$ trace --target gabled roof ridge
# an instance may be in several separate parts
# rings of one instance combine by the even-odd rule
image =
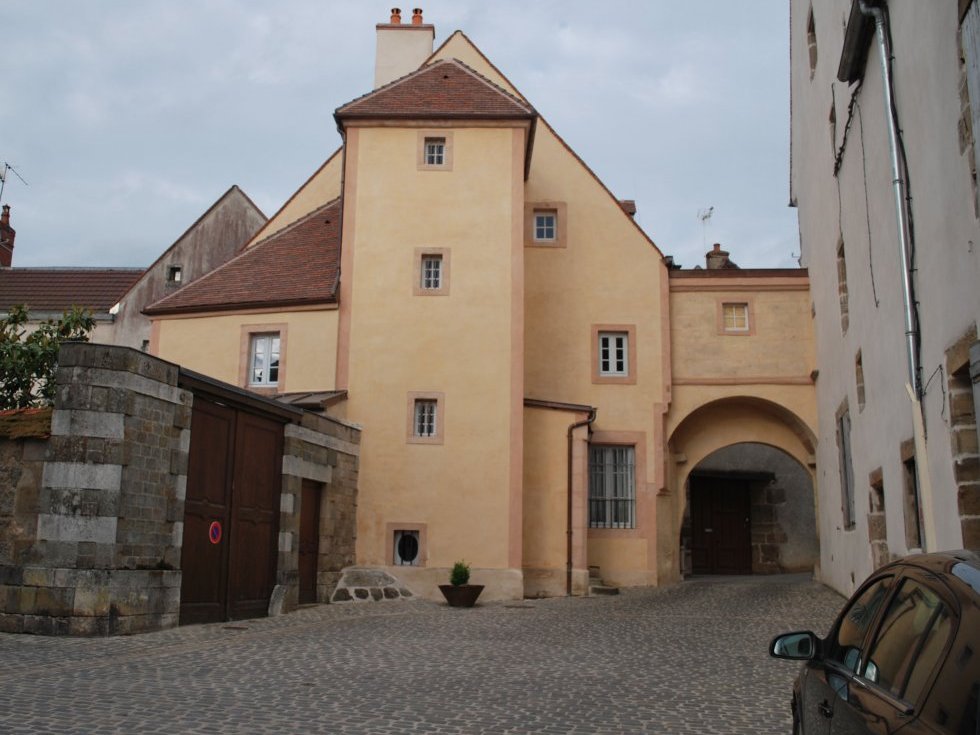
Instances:
[[[609,189],[586,162],[579,156],[548,122],[542,114],[534,108],[539,119],[558,141],[584,168],[617,205],[623,216],[627,218],[642,236],[655,248],[659,255],[663,258],[663,253],[654,241],[644,230],[634,218],[625,213],[619,205],[619,200]],[[426,64],[447,46],[454,36],[460,35],[481,58],[515,90],[521,99],[527,99],[513,82],[497,67],[489,59],[475,43],[461,30],[456,30],[437,48],[425,63]]]
[[[247,203],[267,221],[267,217],[248,195],[236,184],[232,184],[217,200],[188,227],[145,269],[144,277],[136,280],[130,288],[118,298],[120,302],[150,274],[151,269],[159,263],[185,239],[192,231],[236,190],[243,196]]]
[[[274,242],[278,236],[282,236],[300,224],[307,222],[316,215],[329,207],[337,205],[341,198],[337,197],[299,219],[290,223],[274,233],[258,242],[252,247],[241,251],[221,265],[170,294],[144,307],[142,312],[158,311],[162,308],[166,308],[166,302],[186,293],[188,289],[200,290],[206,286],[215,278],[247,257],[258,257],[264,247]]]
[[[453,58],[445,61],[454,63],[483,83],[491,88],[492,90],[503,94],[520,106],[526,109],[529,114],[533,114],[537,111],[526,99],[517,97],[495,83],[474,69],[458,58]],[[428,64],[425,68],[434,68],[437,64]]]
[[[487,87],[489,91],[502,96],[522,110],[526,115],[533,116],[537,114],[532,105],[524,98],[515,96],[457,58],[441,59],[431,63],[431,55],[421,66],[405,75],[347,102],[336,109],[334,115],[336,119],[349,114],[353,117],[357,117],[357,112],[347,112],[351,107],[359,104],[373,97],[389,92],[401,85],[414,80],[435,70],[441,65],[447,64],[455,66],[475,80]]]
[[[339,113],[345,108],[350,106],[372,96],[395,87],[407,81],[412,77],[423,71],[423,65],[377,88],[371,90],[351,100],[335,109],[335,115]],[[445,62],[450,60],[439,60]]]
[[[268,236],[259,237],[265,227],[276,219],[314,179],[321,171],[343,151],[343,145],[341,145],[317,168],[283,204],[252,237],[242,246],[242,252],[249,249],[252,245],[265,240]]]

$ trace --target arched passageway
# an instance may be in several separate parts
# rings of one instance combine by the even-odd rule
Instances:
[[[810,473],[794,458],[782,450],[762,443],[740,442],[714,451],[698,463],[689,474],[685,486],[685,507],[680,530],[681,574],[766,574],[812,570],[819,557],[819,546],[816,529],[813,485]]]

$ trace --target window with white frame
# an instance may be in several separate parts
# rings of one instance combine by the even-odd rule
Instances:
[[[414,405],[414,436],[423,438],[436,436],[438,431],[437,420],[437,401],[433,399],[416,399]]]
[[[420,562],[420,535],[418,530],[396,530],[394,533],[394,541],[393,548],[394,552],[393,565],[405,565],[418,566]]]
[[[723,310],[723,324],[725,332],[745,332],[749,331],[749,308],[747,303],[724,303],[722,308]]]
[[[251,338],[249,384],[255,386],[278,386],[280,357],[280,333],[266,333],[264,334],[254,334]]]
[[[420,280],[420,287],[424,290],[440,290],[443,286],[443,256],[440,254],[425,254],[421,257]]]
[[[598,356],[599,360],[599,376],[629,376],[629,362],[628,357],[629,353],[628,332],[611,332],[601,331],[598,336],[599,342]]]
[[[446,162],[446,139],[443,137],[426,137],[424,145],[424,162],[426,166],[443,166]]]
[[[557,239],[557,211],[535,211],[534,216],[534,241],[552,242]]]
[[[634,446],[612,446],[594,445],[589,447],[589,525],[593,528],[635,528],[635,452]]]

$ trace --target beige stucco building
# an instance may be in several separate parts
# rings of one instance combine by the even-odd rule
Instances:
[[[812,481],[816,427],[808,283],[805,271],[741,271],[716,247],[703,270],[678,271],[633,219],[633,203],[618,200],[498,69],[458,30],[433,52],[434,30],[417,14],[409,24],[396,15],[379,27],[376,89],[336,109],[342,145],[257,233],[241,256],[151,307],[153,352],[193,370],[352,421],[361,426],[357,559],[362,566],[381,567],[420,594],[432,596],[456,559],[467,560],[487,599],[586,593],[598,574],[608,585],[658,585],[738,555],[738,564],[721,572],[812,569],[816,556]]]
[[[976,2],[892,0],[861,3],[857,0],[791,1],[792,119],[792,204],[798,207],[803,262],[811,274],[817,346],[819,423],[817,457],[822,574],[825,581],[846,593],[886,559],[913,551],[980,546],[980,478],[975,411],[978,374],[977,320],[980,315],[980,261],[974,132],[980,108],[978,65],[980,14]]]

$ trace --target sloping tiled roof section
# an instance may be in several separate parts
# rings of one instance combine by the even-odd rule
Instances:
[[[535,109],[456,59],[447,59],[427,66],[339,107],[334,114],[338,120],[364,118],[463,118],[486,119],[528,119],[536,116]]]
[[[229,311],[252,308],[334,303],[336,299],[336,283],[338,274],[340,202],[337,198],[258,243],[210,273],[189,284],[175,293],[145,308],[144,313],[152,315],[209,311]]]
[[[33,311],[48,311],[61,312],[76,306],[88,308],[95,312],[107,312],[144,273],[144,269],[136,268],[15,268],[0,269],[0,309],[7,310],[13,305],[26,304]]]

